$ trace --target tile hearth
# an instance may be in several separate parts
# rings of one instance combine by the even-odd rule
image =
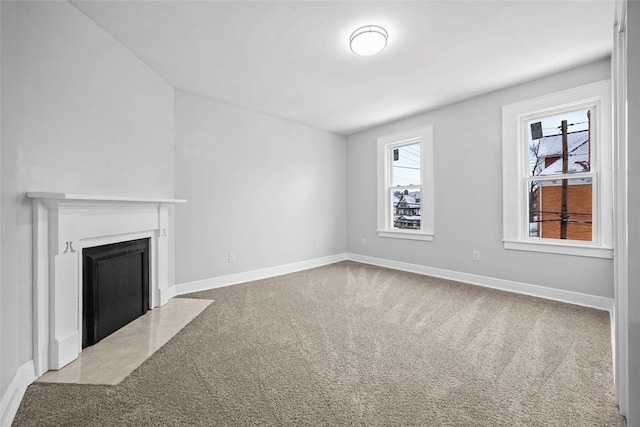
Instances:
[[[144,315],[92,346],[85,348],[79,355],[77,359],[58,371],[49,371],[36,381],[42,382],[59,382],[66,383],[115,385],[123,380],[149,357],[213,302],[213,300],[178,298],[173,298],[166,305],[149,311]]]

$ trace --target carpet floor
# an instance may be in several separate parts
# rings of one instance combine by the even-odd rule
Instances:
[[[343,262],[293,274],[187,295],[191,298],[215,299],[213,303],[120,384],[113,386],[35,383],[28,388],[15,419],[15,426],[198,425],[316,425],[403,426],[625,426],[614,399],[609,314],[602,311],[351,262]]]

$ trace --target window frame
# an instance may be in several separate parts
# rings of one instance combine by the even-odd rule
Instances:
[[[505,249],[521,250],[602,258],[613,258],[613,210],[611,105],[610,80],[604,80],[599,82],[504,106],[502,110],[503,186],[503,243]],[[594,141],[590,141],[592,153],[591,170],[585,174],[568,174],[570,178],[578,178],[583,175],[592,177],[592,241],[567,240],[533,237],[529,236],[528,206],[529,196],[525,189],[525,183],[531,180],[529,165],[527,122],[542,117],[587,108],[593,111],[591,136]]]
[[[377,214],[378,222],[377,233],[379,237],[427,241],[433,241],[434,235],[434,185],[433,162],[433,125],[427,125],[414,129],[378,137],[377,142]],[[412,144],[420,141],[421,182],[419,186],[412,185],[406,187],[421,187],[420,216],[420,229],[400,229],[392,227],[393,217],[393,209],[392,192],[395,187],[391,187],[392,168],[391,153],[394,148]]]

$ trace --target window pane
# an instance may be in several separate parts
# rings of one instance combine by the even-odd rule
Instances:
[[[576,179],[563,179],[527,182],[529,198],[529,237],[588,241],[592,241],[592,177]]]
[[[421,142],[411,144],[390,149],[392,162],[391,181],[392,186],[396,186],[421,185]]]
[[[591,147],[590,134],[591,113],[589,109],[583,109],[534,119],[527,122],[527,127],[529,151],[529,168],[530,176],[546,176],[567,173],[590,172]],[[562,121],[566,121],[566,146],[563,142]],[[566,157],[566,163],[562,160]]]
[[[392,190],[393,210],[393,228],[400,229],[420,229],[421,221],[421,188],[415,188],[417,189]]]

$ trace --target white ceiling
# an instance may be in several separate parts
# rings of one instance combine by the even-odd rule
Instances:
[[[379,2],[357,1],[126,1],[73,1],[74,5],[112,35],[176,88],[341,134],[348,134],[399,118],[606,57],[611,53],[615,0],[496,1],[492,0],[388,1]],[[388,47],[380,54],[372,57],[358,57],[349,50],[348,41],[352,31],[365,24],[379,24],[389,31]]]

